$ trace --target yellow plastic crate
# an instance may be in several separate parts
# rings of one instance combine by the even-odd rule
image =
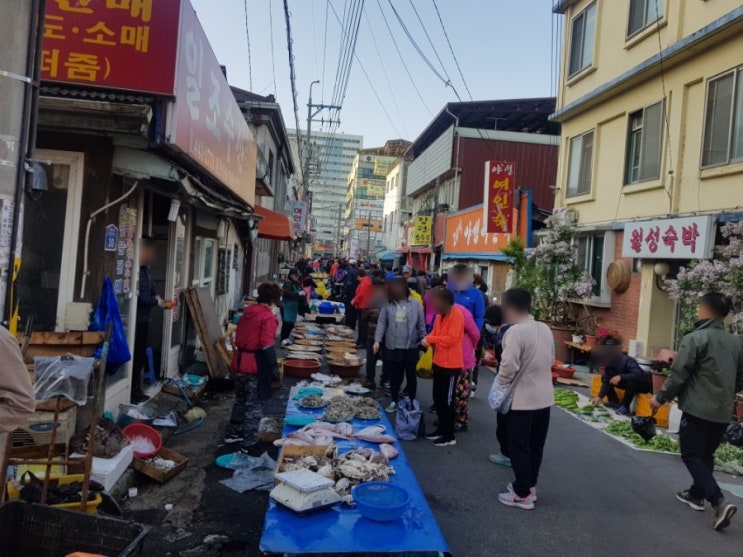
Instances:
[[[649,402],[653,395],[651,394],[638,394],[636,398],[636,404],[635,415],[642,417],[647,417],[652,416],[652,409],[650,406]],[[654,417],[658,426],[664,428],[668,428],[669,424],[670,407],[668,403],[665,403],[657,412]]]
[[[599,394],[601,389],[602,381],[602,376],[598,375],[594,375],[592,381],[591,398],[596,398]],[[620,400],[622,400],[626,391],[615,387],[615,391]],[[606,401],[606,397],[604,397],[603,401]]]
[[[81,474],[73,474],[75,475],[53,476],[50,477],[50,487],[54,487],[58,485],[65,485],[77,482],[82,482],[85,476]],[[12,481],[7,483],[7,490],[8,500],[11,501],[20,499],[20,494],[21,486],[19,481]],[[86,511],[89,514],[95,514],[99,505],[103,502],[100,493],[94,493],[95,497],[88,501]],[[75,511],[80,511],[82,506],[81,502],[65,503],[50,506],[61,509]]]

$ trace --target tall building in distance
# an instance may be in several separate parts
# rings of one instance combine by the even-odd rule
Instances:
[[[348,177],[353,167],[355,157],[363,145],[363,136],[340,133],[328,133],[313,130],[310,139],[310,149],[306,150],[306,132],[300,132],[300,137],[303,142],[303,156],[309,155],[309,190],[312,194],[312,204],[310,214],[310,227],[313,237],[313,254],[322,255],[335,255],[340,253],[346,214],[348,185]],[[288,130],[294,159],[304,171],[305,161],[300,162],[296,130]]]
[[[388,141],[381,147],[360,150],[353,161],[352,169],[348,176],[346,215],[348,226],[345,240],[344,253],[353,259],[373,259],[374,254],[385,250],[383,221],[387,176],[399,162],[411,144],[409,141],[398,139]]]

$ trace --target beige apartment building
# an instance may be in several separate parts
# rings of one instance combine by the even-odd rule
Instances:
[[[597,314],[599,325],[619,330],[627,343],[634,338],[639,353],[651,356],[660,348],[674,344],[675,305],[664,291],[662,277],[695,259],[711,257],[720,222],[743,219],[743,60],[743,6],[739,0],[563,0],[555,3],[554,12],[564,16],[564,35],[558,104],[553,119],[562,125],[562,132],[556,206],[560,217],[576,225],[581,232],[580,255],[597,283],[589,308]]]

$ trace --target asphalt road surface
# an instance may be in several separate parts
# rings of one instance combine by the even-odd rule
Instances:
[[[628,556],[743,555],[743,500],[727,493],[728,497],[742,508],[730,528],[721,533],[712,531],[712,511],[696,512],[676,501],[674,493],[689,486],[690,479],[679,457],[637,451],[592,428],[560,409],[554,408],[539,486],[539,499],[536,510],[528,511],[502,506],[496,497],[513,478],[512,471],[490,464],[486,458],[496,448],[495,417],[487,405],[485,389],[481,389],[476,399],[470,399],[470,427],[468,432],[458,435],[456,447],[438,448],[422,440],[403,445],[424,492],[455,557],[533,556]],[[431,381],[419,383],[419,396],[426,409],[430,403]],[[722,482],[741,484],[740,480],[721,474],[718,479]],[[431,425],[435,415],[426,413],[427,425]]]

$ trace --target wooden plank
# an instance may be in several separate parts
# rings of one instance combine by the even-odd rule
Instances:
[[[218,325],[218,320],[213,302],[207,290],[190,288],[185,293],[185,297],[189,311],[192,316],[197,334],[201,343],[207,362],[210,375],[214,378],[221,378],[229,374],[229,365],[225,363],[217,348],[217,344],[223,337],[221,330]],[[212,322],[211,329],[207,321],[207,314]],[[200,297],[199,290],[204,291]]]
[[[216,347],[222,359],[228,367],[231,367],[232,359],[232,355],[228,349],[224,338],[221,338],[217,343]]]
[[[197,288],[195,291],[204,321],[204,325],[209,336],[215,343],[225,335],[212,298],[208,289],[204,288]]]

